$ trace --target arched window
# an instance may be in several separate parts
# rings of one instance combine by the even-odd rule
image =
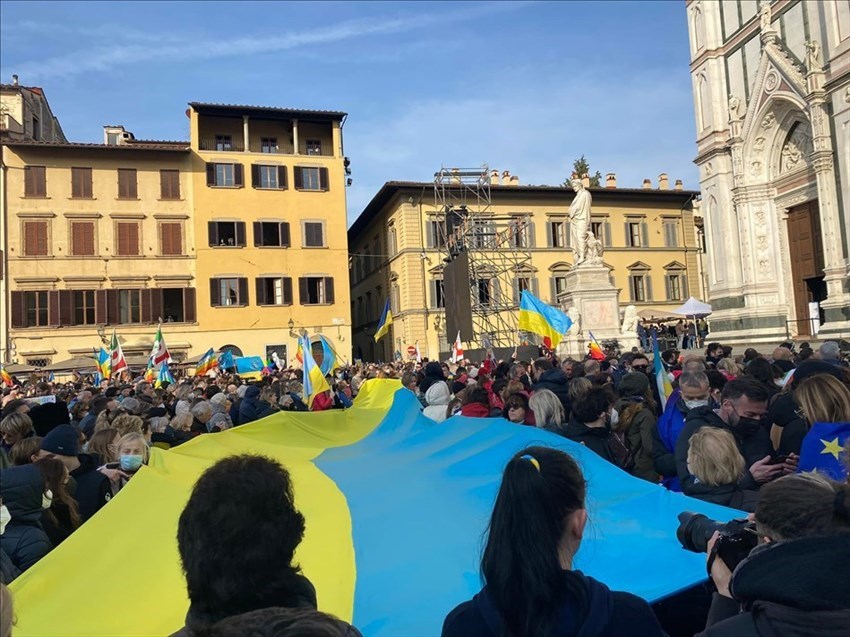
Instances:
[[[704,22],[701,8],[698,4],[694,4],[691,9],[691,35],[692,51],[695,53],[704,47],[705,34],[704,33]]]
[[[705,73],[700,73],[697,78],[697,106],[698,128],[700,133],[711,125],[711,110],[710,95],[707,78]]]

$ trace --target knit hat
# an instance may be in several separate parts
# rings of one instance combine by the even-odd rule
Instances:
[[[212,403],[221,406],[223,406],[225,402],[229,399],[227,395],[221,392],[220,392],[213,395],[209,400]]]
[[[649,379],[645,373],[631,372],[622,377],[617,389],[620,396],[627,397],[642,395],[649,389]]]
[[[156,417],[163,417],[167,416],[167,410],[163,407],[156,407],[149,410],[147,415],[151,418]]]
[[[41,443],[41,450],[54,454],[64,456],[75,456],[79,454],[79,434],[76,428],[68,424],[57,426],[44,437]]]

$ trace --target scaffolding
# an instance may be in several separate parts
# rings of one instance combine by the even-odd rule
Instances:
[[[534,226],[529,212],[495,213],[492,206],[491,189],[491,174],[487,164],[477,168],[441,168],[434,176],[435,207],[438,211],[439,244],[444,262],[449,263],[460,250],[466,251],[469,261],[469,285],[473,333],[476,345],[486,347],[488,342],[493,347],[514,347],[530,341],[534,337],[518,330],[518,306],[521,292],[526,288],[534,294],[538,293],[530,249],[534,242]],[[453,335],[446,334],[447,340],[453,342]]]

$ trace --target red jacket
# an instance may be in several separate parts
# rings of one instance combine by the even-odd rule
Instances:
[[[490,416],[490,410],[489,406],[479,403],[470,403],[463,406],[460,412],[462,416],[485,418]]]
[[[328,392],[323,392],[315,397],[311,409],[313,411],[321,411],[329,409],[333,407],[334,401],[332,397],[328,395]]]

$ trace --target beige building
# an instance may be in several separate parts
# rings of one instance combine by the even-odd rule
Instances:
[[[369,360],[387,360],[399,352],[406,358],[408,347],[418,345],[422,355],[433,358],[446,351],[455,336],[445,330],[445,300],[442,282],[445,248],[439,244],[445,217],[434,183],[386,182],[348,231],[351,256],[352,308],[354,357]],[[683,190],[680,181],[671,188],[665,173],[654,187],[647,179],[641,189],[618,188],[614,174],[608,174],[605,186],[593,189],[593,229],[604,245],[604,261],[619,292],[621,308],[632,303],[640,309],[673,309],[693,294],[701,297],[698,263],[699,251],[692,207],[698,192]],[[473,307],[498,303],[515,325],[520,290],[528,289],[553,305],[565,284],[564,278],[573,261],[567,213],[574,194],[570,188],[555,186],[521,186],[517,177],[495,171],[487,176],[488,204],[476,222],[484,229],[493,228],[492,236],[506,230],[515,231],[508,243],[495,238],[497,248],[487,252],[493,264],[512,262],[512,280],[487,279],[483,274],[471,295]],[[373,337],[380,314],[388,298],[395,316],[390,335],[375,343]],[[469,349],[480,347],[480,343],[467,343]]]
[[[689,0],[687,5],[696,126],[697,154],[706,230],[709,301],[715,309],[710,321],[712,332],[726,342],[774,344],[790,336],[808,340],[817,332],[820,338],[850,337],[850,31],[850,0],[705,1]]]

